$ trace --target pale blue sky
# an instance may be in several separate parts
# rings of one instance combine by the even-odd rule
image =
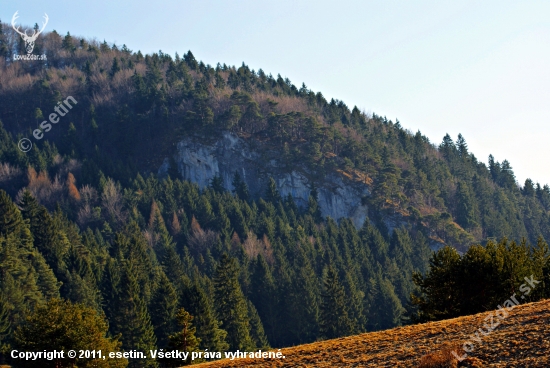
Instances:
[[[325,95],[343,100],[350,108],[354,106],[399,120],[403,126],[414,132],[420,130],[437,144],[448,131],[455,139],[459,132],[464,135],[472,152],[485,163],[490,152],[500,161],[509,159],[521,184],[528,177],[543,184],[550,182],[550,1],[337,1],[252,1],[248,0],[228,1],[167,1],[121,0],[114,3],[105,1],[30,0],[20,1],[0,0],[0,20],[9,22],[14,12],[19,9],[20,21],[26,24],[40,23],[44,12],[48,13],[50,20],[46,30],[106,40],[146,53],[162,51],[173,55],[191,50],[198,59],[213,65],[219,62],[239,66],[243,61],[252,68],[287,77],[298,86],[304,81],[308,87]]]

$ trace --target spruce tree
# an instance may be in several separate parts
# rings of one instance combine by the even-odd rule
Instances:
[[[456,220],[459,225],[466,229],[471,229],[477,225],[476,218],[475,198],[473,196],[472,190],[469,185],[461,181],[458,183],[456,196],[457,210]]]
[[[195,336],[196,332],[196,327],[193,327],[192,321],[195,318],[182,308],[178,310],[176,317],[178,325],[180,326],[181,330],[169,336],[170,345],[173,349],[190,353],[186,360],[177,360],[177,362],[173,359],[167,359],[162,362],[170,366],[183,366],[192,364],[191,353],[199,351],[200,339]]]
[[[223,193],[225,190],[223,183],[223,178],[218,174],[216,174],[212,179],[209,186],[211,189],[218,193]]]
[[[348,314],[347,300],[344,288],[339,281],[337,272],[332,265],[327,268],[324,279],[324,289],[321,296],[320,331],[321,335],[325,338],[330,339],[349,335],[352,331],[353,326]]]
[[[248,311],[248,315],[250,322],[250,332],[251,338],[255,347],[259,349],[266,350],[270,348],[268,340],[266,335],[259,315],[256,309],[249,299],[247,302]]]
[[[30,250],[32,247],[33,239],[30,228],[25,222],[20,210],[17,207],[12,201],[10,197],[5,191],[0,189],[0,235],[5,235],[12,234],[20,238],[25,247]]]
[[[264,258],[260,255],[255,262],[251,263],[252,271],[249,298],[254,304],[263,322],[267,333],[271,341],[278,335],[279,319],[277,293],[277,289],[275,282],[268,265]]]
[[[167,347],[168,341],[168,336],[175,332],[175,321],[178,299],[175,288],[165,274],[161,272],[159,284],[153,296],[150,309],[151,313],[151,322],[153,326],[158,343],[157,345],[161,348]]]
[[[129,350],[147,351],[156,349],[156,339],[148,310],[146,304],[140,296],[140,291],[139,286],[130,266],[126,260],[122,268],[117,301],[116,306],[116,313],[112,321],[114,333],[122,333],[122,349]],[[129,367],[157,367],[157,363],[148,356],[147,360],[132,358],[129,362]]]
[[[217,315],[221,323],[221,327],[228,332],[227,339],[230,350],[247,350],[254,347],[250,335],[250,325],[248,315],[247,303],[238,281],[239,270],[236,260],[225,254],[222,256],[214,276],[214,284],[215,290],[214,299],[217,311]]]
[[[289,329],[292,344],[299,344],[316,340],[319,334],[320,302],[319,296],[320,292],[316,275],[309,260],[303,250],[300,247],[294,265],[296,270],[295,277],[292,278],[292,283],[290,291],[286,297],[289,310],[289,319],[290,317]],[[276,308],[276,304],[272,307]]]
[[[265,197],[267,202],[270,202],[274,204],[282,200],[282,199],[277,188],[277,186],[275,180],[271,177],[270,176],[268,186]]]
[[[375,323],[375,329],[378,330],[388,329],[399,325],[402,317],[405,312],[400,301],[395,292],[393,285],[387,278],[383,277],[379,274],[376,281],[376,289],[377,300],[374,300],[373,306],[370,312],[374,315],[371,317]]]
[[[216,318],[215,313],[205,292],[196,281],[185,293],[185,308],[189,310],[195,316],[194,323],[197,328],[197,337],[201,339],[200,347],[209,351],[218,352],[223,352],[228,350],[229,346],[226,340],[227,332],[220,328],[220,324]]]
[[[20,203],[21,208],[21,212],[24,218],[29,221],[30,226],[34,239],[34,244],[39,251],[43,254],[48,264],[52,269],[60,281],[67,283],[70,277],[65,261],[65,258],[69,249],[70,245],[66,236],[62,231],[60,221],[52,217],[44,206],[39,205],[37,201],[32,196],[29,191],[24,191],[22,199]]]
[[[242,179],[238,171],[236,171],[233,178],[232,184],[233,188],[234,188],[232,192],[236,194],[241,200],[248,201],[249,199],[249,192],[248,188],[246,184]]]
[[[20,321],[28,309],[33,307],[43,302],[45,298],[49,298],[59,296],[59,285],[52,271],[48,266],[41,254],[33,246],[33,238],[28,225],[24,220],[20,211],[11,200],[5,191],[0,190],[0,271],[2,275],[0,282],[0,292],[4,297],[13,321]]]

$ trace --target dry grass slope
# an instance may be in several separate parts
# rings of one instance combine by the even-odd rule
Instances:
[[[483,328],[488,312],[448,320],[398,328],[282,349],[285,359],[277,360],[257,359],[223,360],[204,364],[197,366],[203,368],[242,367],[332,367],[494,367],[526,368],[531,367],[550,367],[550,300],[515,307],[493,332],[483,337],[481,345],[477,343],[467,359],[459,363],[450,352],[456,347],[462,346],[479,328]],[[456,354],[463,355],[462,349]]]

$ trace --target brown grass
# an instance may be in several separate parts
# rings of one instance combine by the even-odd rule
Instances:
[[[454,368],[458,367],[458,360],[452,353],[453,351],[458,354],[461,352],[461,347],[457,344],[443,347],[439,350],[425,355],[421,358],[417,368]]]
[[[459,362],[451,352],[455,348],[457,355],[463,356],[462,346],[479,328],[483,328],[488,312],[447,320],[397,328],[389,330],[369,333],[282,349],[283,359],[248,359],[222,360],[198,365],[205,368],[244,367],[266,368],[271,367],[322,367],[326,368],[345,367],[425,367],[508,367],[512,368],[525,367],[550,367],[550,359],[548,355],[550,348],[550,300],[527,304],[514,308],[493,332],[484,337],[481,344],[474,342],[474,348],[463,361]]]

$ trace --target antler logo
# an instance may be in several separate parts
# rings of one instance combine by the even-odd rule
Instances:
[[[44,21],[41,30],[37,32],[37,30],[33,29],[33,34],[29,36],[27,33],[28,29],[26,29],[24,33],[19,30],[19,26],[16,28],[15,24],[18,17],[18,10],[13,16],[11,23],[13,28],[17,33],[21,35],[22,38],[25,43],[25,47],[28,54],[31,54],[33,51],[36,39],[42,32],[45,28],[47,24],[49,19],[47,14],[45,13],[44,17]]]

